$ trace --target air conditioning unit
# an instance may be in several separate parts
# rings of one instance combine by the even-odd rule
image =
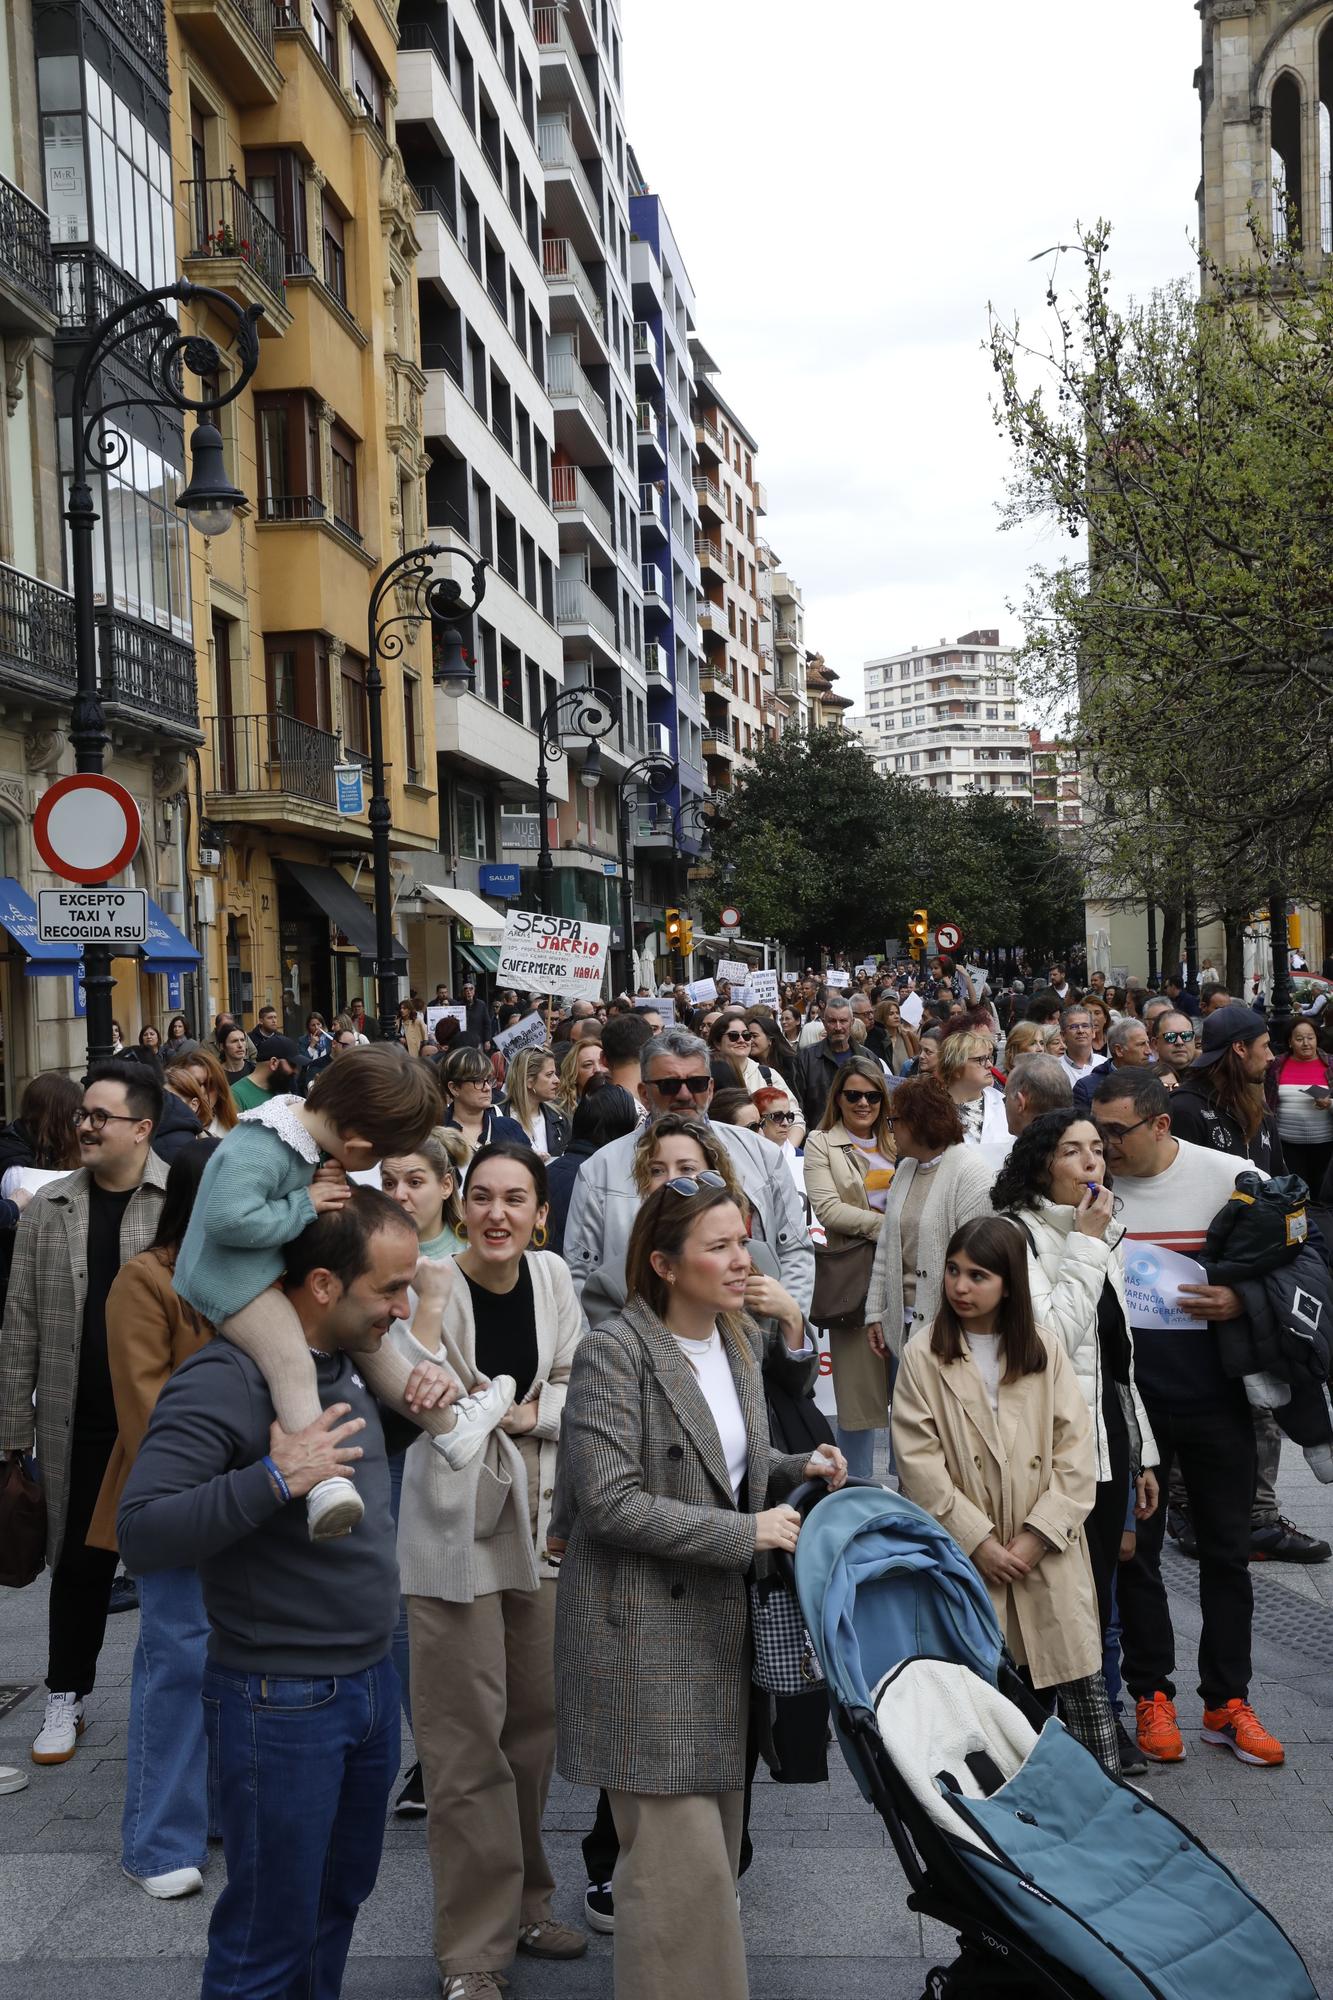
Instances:
[[[221,849],[210,847],[201,847],[199,851],[199,863],[202,868],[220,869],[222,857]]]

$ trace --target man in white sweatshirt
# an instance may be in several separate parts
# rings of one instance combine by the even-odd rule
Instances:
[[[1165,1491],[1174,1459],[1181,1466],[1199,1544],[1202,1627],[1199,1649],[1199,1692],[1204,1702],[1204,1741],[1227,1746],[1244,1763],[1271,1766],[1284,1762],[1283,1746],[1262,1726],[1248,1703],[1253,1597],[1249,1569],[1251,1508],[1255,1471],[1254,1431],[1243,1385],[1224,1374],[1213,1327],[1242,1314],[1241,1300],[1231,1287],[1208,1284],[1180,1288],[1180,1303],[1199,1315],[1199,1328],[1169,1328],[1155,1322],[1146,1302],[1154,1246],[1196,1259],[1214,1217],[1232,1195],[1238,1173],[1250,1170],[1250,1162],[1172,1137],[1169,1094],[1149,1069],[1109,1071],[1093,1087],[1092,1113],[1103,1140],[1122,1225],[1136,1379],[1159,1450],[1158,1480]],[[1180,1761],[1185,1753],[1175,1711],[1174,1636],[1160,1565],[1165,1507],[1138,1526],[1136,1554],[1117,1575],[1125,1684],[1135,1701],[1138,1746],[1155,1761]]]

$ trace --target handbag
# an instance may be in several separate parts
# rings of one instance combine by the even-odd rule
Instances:
[[[809,1317],[816,1327],[835,1330],[847,1330],[864,1325],[864,1310],[872,1273],[876,1244],[871,1239],[856,1239],[836,1247],[814,1247],[815,1273],[813,1294]]]
[[[777,1696],[805,1695],[824,1685],[824,1676],[816,1656],[794,1590],[776,1574],[749,1583],[753,1651],[752,1680],[760,1689]]]
[[[46,1562],[47,1512],[45,1495],[40,1483],[25,1470],[21,1458],[11,1458],[0,1465],[0,1587],[24,1588],[41,1574]]]

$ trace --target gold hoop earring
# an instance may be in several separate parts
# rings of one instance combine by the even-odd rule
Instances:
[[[548,1240],[547,1225],[541,1224],[533,1231],[532,1246],[539,1251],[545,1248]]]
[[[466,1242],[468,1237],[467,1226],[465,1220],[460,1220],[454,1232],[459,1239]]]

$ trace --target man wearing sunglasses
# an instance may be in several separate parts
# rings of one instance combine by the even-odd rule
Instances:
[[[600,1149],[582,1164],[575,1180],[565,1231],[563,1253],[590,1324],[596,1327],[624,1303],[624,1267],[629,1238],[641,1201],[632,1170],[638,1135],[631,1134]],[[751,1235],[764,1244],[776,1263],[778,1280],[807,1313],[813,1296],[814,1260],[795,1183],[777,1144],[737,1126],[717,1125],[710,1130],[731,1156],[738,1179],[751,1207]],[[706,1118],[713,1091],[707,1044],[682,1028],[669,1028],[646,1043],[641,1051],[639,1094],[650,1124],[671,1110]]]
[[[1197,1051],[1197,1032],[1193,1018],[1179,1012],[1165,1011],[1156,1015],[1150,1029],[1151,1052],[1160,1079],[1169,1090],[1174,1090],[1194,1061]]]
[[[77,1122],[81,1168],[38,1191],[19,1222],[0,1344],[0,1452],[28,1453],[37,1442],[47,1506],[47,1557],[52,1573],[49,1606],[48,1694],[44,1724],[32,1747],[33,1762],[55,1764],[72,1758],[84,1726],[83,1703],[94,1684],[117,1562],[116,1553],[86,1546],[86,1537],[118,1428],[107,1353],[106,1297],[121,1265],[153,1244],[169,1169],[152,1151],[153,1132],[162,1115],[163,1087],[144,1065],[119,1057],[89,1070]]]

